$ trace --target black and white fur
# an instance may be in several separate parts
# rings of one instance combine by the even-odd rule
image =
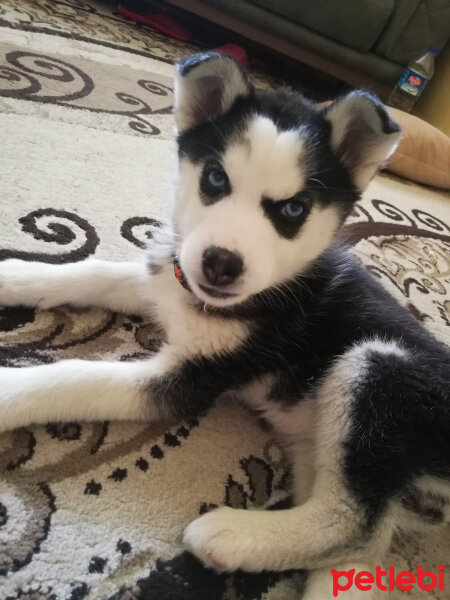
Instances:
[[[172,225],[161,229],[151,243],[145,264],[93,261],[57,266],[8,260],[0,264],[0,304],[36,306],[45,309],[62,304],[105,307],[112,310],[153,315],[166,330],[167,341],[155,358],[136,362],[66,360],[51,365],[0,369],[0,427],[1,431],[48,421],[191,418],[218,398],[232,392],[265,417],[285,441],[293,462],[297,506],[284,511],[250,511],[221,508],[196,519],[185,531],[184,544],[206,564],[220,570],[259,570],[311,569],[305,599],[322,600],[331,596],[330,567],[371,570],[383,557],[395,535],[405,528],[440,525],[448,516],[450,492],[450,397],[449,351],[429,335],[346,251],[334,243],[337,232],[364,188],[399,142],[399,129],[375,98],[357,91],[320,110],[289,92],[256,92],[234,60],[217,54],[204,54],[181,61],[177,67],[175,115],[178,129],[179,181]],[[189,288],[182,287],[172,272],[176,252]],[[351,589],[344,598],[357,598],[360,592]]]

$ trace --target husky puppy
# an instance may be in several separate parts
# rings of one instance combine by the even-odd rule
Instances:
[[[320,110],[292,92],[256,92],[236,61],[222,55],[207,52],[179,62],[175,82],[175,114],[178,131],[179,177],[172,224],[159,230],[149,245],[146,264],[112,263],[96,260],[58,266],[10,260],[0,263],[0,304],[48,308],[63,304],[104,307],[114,311],[151,315],[165,328],[167,340],[155,357],[136,362],[66,360],[50,365],[0,369],[0,430],[53,421],[186,419],[197,414],[226,393],[233,393],[262,414],[287,442],[293,461],[296,507],[280,511],[246,511],[223,507],[197,518],[185,530],[184,543],[205,565],[224,571],[310,569],[305,599],[320,600],[331,597],[331,569],[371,570],[384,556],[394,536],[407,527],[438,526],[447,519],[450,494],[450,354],[334,240],[343,222],[382,162],[396,149],[401,133],[376,97],[355,91]],[[349,590],[345,598],[360,598],[359,590]]]

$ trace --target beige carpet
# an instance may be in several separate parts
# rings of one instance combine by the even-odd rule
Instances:
[[[181,552],[180,536],[184,526],[202,511],[219,504],[251,508],[282,503],[288,496],[285,486],[287,467],[280,451],[250,413],[237,405],[216,405],[207,415],[169,430],[162,425],[120,424],[52,424],[0,435],[0,599],[55,600],[96,599],[206,600],[299,600],[303,579],[301,574],[216,577]],[[0,185],[1,193],[0,260],[12,257],[53,262],[82,260],[92,255],[111,260],[138,257],[155,220],[166,217],[170,210],[174,172],[171,61],[190,52],[191,48],[132,25],[113,14],[111,5],[81,0],[59,2],[1,0],[0,9]],[[378,176],[346,226],[347,237],[369,269],[442,340],[450,345],[450,199],[441,193],[386,176]],[[151,325],[131,316],[109,314],[102,311],[63,308],[45,312],[20,309],[0,310],[0,360],[3,365],[25,366],[70,357],[131,359],[152,353],[159,342]],[[419,563],[433,569],[450,558],[450,529],[427,541],[403,540],[386,563],[414,570]],[[398,598],[448,598],[449,592],[423,593],[398,592]]]

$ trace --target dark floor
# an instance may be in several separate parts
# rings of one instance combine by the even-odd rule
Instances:
[[[179,23],[192,33],[192,41],[197,44],[200,48],[211,49],[227,43],[234,43],[242,46],[250,57],[252,69],[263,72],[268,75],[275,85],[286,85],[303,92],[305,96],[315,101],[327,100],[343,93],[348,89],[348,85],[308,66],[276,53],[267,48],[257,44],[217,25],[174,7],[161,0],[123,0],[122,4],[138,13],[147,13],[151,11],[166,10],[176,17]]]

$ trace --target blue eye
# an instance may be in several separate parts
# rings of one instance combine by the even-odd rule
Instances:
[[[207,176],[208,182],[214,189],[218,190],[222,190],[227,186],[228,178],[224,170],[215,169],[210,171],[209,171]]]
[[[291,219],[297,218],[303,214],[304,210],[304,204],[297,202],[288,202],[282,206],[281,210],[281,214],[285,217]]]

